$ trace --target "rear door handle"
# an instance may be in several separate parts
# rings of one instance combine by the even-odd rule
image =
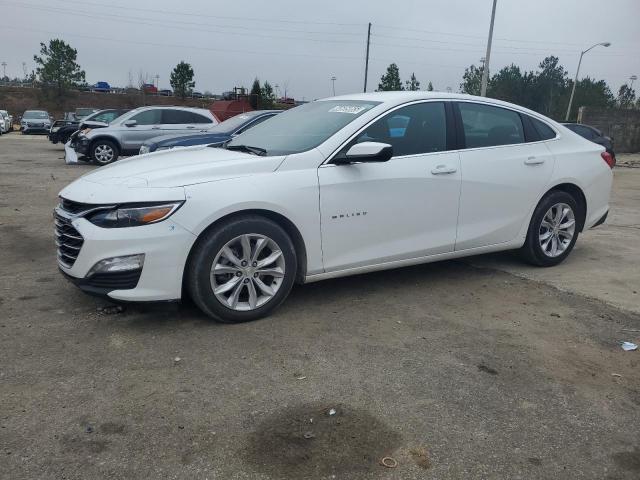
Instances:
[[[156,130],[161,128],[159,126],[155,126],[151,128],[155,130]]]
[[[451,174],[456,172],[457,168],[445,165],[439,165],[437,166],[430,171],[434,175]]]
[[[546,161],[543,159],[539,159],[534,156],[530,156],[523,162],[527,165],[535,165],[542,164]]]
[[[188,126],[185,128],[190,129],[194,129],[197,127],[193,126]]]

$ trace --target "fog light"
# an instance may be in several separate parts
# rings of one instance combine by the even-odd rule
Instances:
[[[87,275],[87,277],[100,273],[113,273],[136,270],[143,268],[145,254],[137,254],[133,255],[115,257],[104,259],[96,263],[90,270]]]
[[[150,152],[150,150],[148,146],[144,145],[143,144],[140,148],[139,153],[140,155],[145,154]]]

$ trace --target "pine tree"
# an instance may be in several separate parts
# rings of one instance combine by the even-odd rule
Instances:
[[[253,82],[250,93],[249,101],[252,108],[256,110],[260,107],[261,101],[261,96],[262,92],[259,80],[256,76]]]
[[[73,48],[62,40],[58,39],[51,39],[48,46],[41,42],[40,56],[34,55],[34,60],[37,65],[36,72],[40,82],[46,87],[55,87],[58,96],[62,97],[70,88],[85,83],[85,73],[76,62],[77,56],[77,50]]]
[[[386,73],[382,76],[377,91],[400,91],[404,90],[400,77],[398,66],[394,62],[388,66]]]
[[[175,95],[180,97],[183,99],[190,95],[195,84],[193,80],[194,74],[193,68],[188,63],[181,61],[173,70],[170,76],[170,83],[174,91]]]
[[[406,87],[405,89],[409,91],[416,91],[420,90],[420,83],[417,79],[414,72],[412,74],[410,78],[410,79],[405,82]]]

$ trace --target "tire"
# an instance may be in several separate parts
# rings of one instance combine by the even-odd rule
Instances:
[[[527,262],[537,266],[546,267],[554,266],[564,261],[573,249],[579,235],[580,226],[579,221],[581,217],[581,208],[572,195],[563,191],[551,191],[538,204],[532,216],[525,243],[520,251],[521,255]]]
[[[237,323],[251,321],[267,316],[285,300],[293,285],[297,270],[297,259],[294,246],[289,236],[277,223],[258,215],[249,215],[230,220],[206,232],[198,241],[190,256],[185,274],[185,279],[188,292],[196,305],[207,315],[218,321],[226,323]],[[214,264],[219,274],[212,275]],[[247,244],[249,255],[245,253]]]
[[[94,142],[91,147],[90,154],[91,157],[94,162],[100,165],[106,165],[116,161],[119,155],[119,150],[117,145],[113,141],[102,139]]]

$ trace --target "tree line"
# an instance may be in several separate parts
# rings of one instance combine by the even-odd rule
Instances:
[[[548,56],[538,66],[537,71],[522,71],[515,63],[505,67],[489,77],[487,87],[487,96],[517,104],[558,120],[564,120],[574,82],[569,76],[567,71],[559,62],[557,56]],[[640,101],[629,84],[622,84],[615,97],[606,81],[586,77],[577,81],[572,107],[569,118],[575,120],[579,106],[603,107],[610,108],[617,107],[627,109],[633,108],[640,109]],[[408,86],[420,85],[413,74],[403,87],[397,65],[393,63],[387,69],[386,73],[382,75],[377,91],[394,90],[413,90]],[[483,65],[472,65],[465,69],[459,89],[461,93],[480,95],[482,77],[484,69]]]
[[[537,71],[524,71],[514,64],[509,65],[490,75],[487,88],[487,96],[521,105],[555,119],[563,120],[574,83],[556,56],[547,56],[538,66]],[[86,86],[85,73],[77,62],[77,51],[61,39],[51,39],[48,45],[41,43],[40,54],[33,57],[37,68],[29,77],[59,99],[63,98],[71,88]],[[631,86],[627,84],[621,85],[615,97],[606,81],[585,77],[577,82],[570,118],[575,120],[579,106],[633,108],[640,109],[640,102]],[[402,82],[398,66],[392,62],[381,77],[377,91],[419,91],[421,84],[413,72],[410,78]],[[195,86],[193,67],[182,60],[171,72],[170,83],[176,96],[184,98],[191,95]],[[249,96],[252,107],[262,109],[273,108],[277,100],[272,85],[266,81],[262,84],[255,78]],[[479,96],[484,66],[472,64],[465,69],[459,88],[460,92]],[[435,89],[429,80],[426,91]]]

